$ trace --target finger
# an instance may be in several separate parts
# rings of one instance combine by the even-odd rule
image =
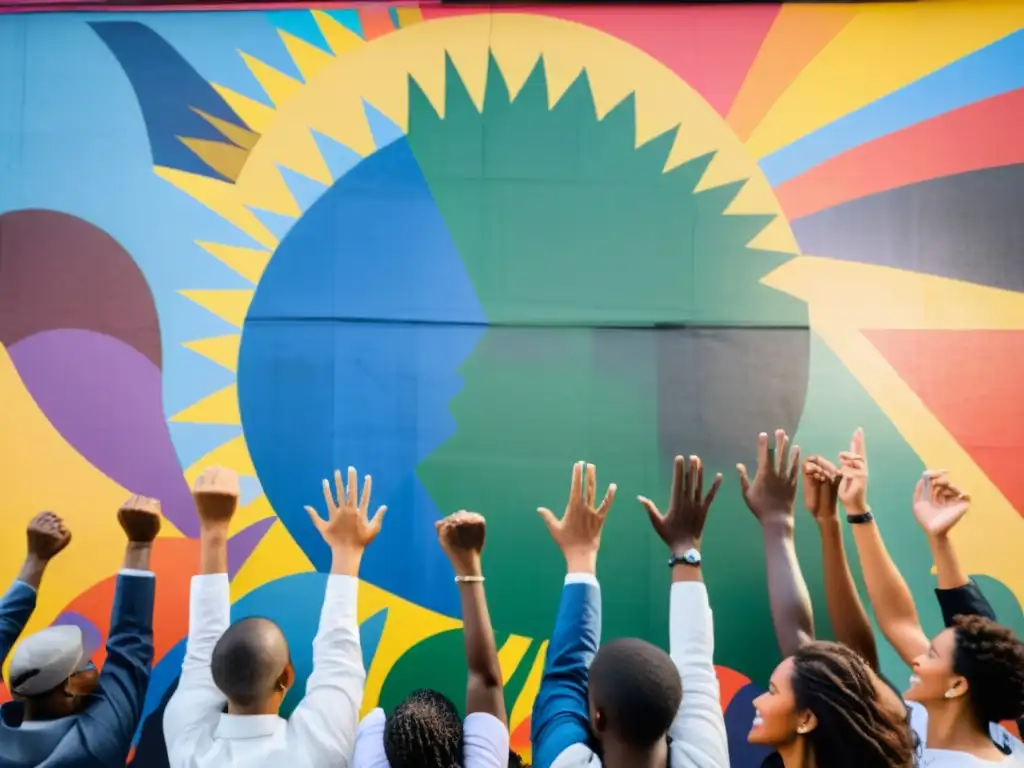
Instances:
[[[933,496],[932,477],[926,472],[922,477],[922,500],[932,502]]]
[[[597,511],[599,517],[604,518],[607,514],[613,504],[617,489],[617,485],[613,483],[610,484],[602,501]]]
[[[685,489],[686,467],[684,456],[679,455],[674,458],[673,477],[668,510],[672,510],[678,508],[684,498]]]
[[[559,522],[551,510],[542,507],[537,509],[538,514],[540,515],[552,536],[558,538],[556,536],[559,526]]]
[[[334,473],[335,495],[335,500],[332,506],[336,508],[339,508],[343,506],[345,501],[345,487],[343,481],[343,477],[340,469],[336,469]]]
[[[723,480],[723,476],[721,473],[717,473],[712,485],[707,494],[704,500],[704,504],[705,508],[709,508],[714,500],[721,485]]]
[[[312,522],[319,532],[323,530],[324,522],[317,511],[312,506],[305,506],[304,508],[310,517]]]
[[[860,455],[848,452],[841,452],[839,455],[839,459],[841,464],[858,467],[863,467],[865,463],[864,458]]]
[[[369,526],[372,531],[378,532],[381,530],[384,518],[388,509],[386,505],[383,505],[378,508],[373,517],[369,522]]]
[[[357,505],[358,495],[358,477],[356,469],[349,465],[347,472],[347,484],[345,490],[345,500],[347,506],[354,507]]]
[[[780,429],[775,431],[776,464],[772,467],[776,473],[781,476],[788,476],[789,467],[788,462],[788,448],[790,442],[788,436],[784,430]]]
[[[573,471],[570,492],[570,502],[582,500],[582,489],[584,462],[577,462],[573,467]]]
[[[801,450],[799,446],[793,446],[791,454],[791,463],[789,469],[788,479],[791,485],[795,485],[797,482],[799,477],[800,459]]]
[[[745,465],[741,464],[736,465],[743,494],[746,495],[750,488],[750,482]]]
[[[768,468],[774,459],[772,452],[768,446],[768,435],[763,432],[758,435],[757,472],[759,473]]]
[[[688,500],[695,502],[699,502],[702,496],[702,468],[700,458],[694,454],[689,457],[689,464],[687,480],[688,488]]]
[[[329,480],[325,479],[322,482],[324,496],[327,506],[328,516],[330,517],[332,510],[336,509],[337,505],[333,494],[331,488]],[[340,477],[340,473],[336,471],[336,477]]]
[[[660,527],[664,518],[652,500],[642,496],[638,496],[637,499],[644,508],[648,515],[651,523],[655,530],[660,532]]]
[[[866,458],[866,445],[863,427],[858,427],[853,434],[850,445],[850,451],[858,455]]]
[[[595,465],[587,464],[586,469],[585,498],[585,502],[589,508],[594,508],[596,493],[596,469]]]
[[[835,475],[837,471],[836,465],[826,458],[817,455],[816,462],[819,467],[831,477]]]
[[[360,500],[359,508],[364,515],[368,513],[368,508],[371,497],[372,481],[372,477],[368,474],[364,476],[364,483]]]

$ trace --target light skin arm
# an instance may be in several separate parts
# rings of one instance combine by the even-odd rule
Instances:
[[[854,539],[860,560],[869,598],[882,633],[904,661],[909,664],[928,649],[929,642],[922,628],[910,590],[888,552],[879,529],[874,520],[852,524]],[[840,454],[840,471],[842,475],[839,496],[849,516],[868,514],[872,510],[867,502],[868,466],[863,432],[859,428],[854,434],[849,451]]]

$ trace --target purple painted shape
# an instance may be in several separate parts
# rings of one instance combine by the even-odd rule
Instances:
[[[83,647],[87,658],[92,656],[102,643],[102,635],[100,631],[90,619],[78,613],[72,612],[64,612],[54,620],[53,625],[58,626],[66,626],[71,625],[79,627],[83,636]]]
[[[128,344],[100,333],[76,329],[62,329],[38,333],[17,342],[8,351],[23,383],[49,421],[76,450],[101,471],[132,492],[160,499],[164,516],[188,537],[199,534],[193,501],[172,444],[163,411],[161,371],[152,361]]]
[[[233,577],[244,564],[276,520],[276,517],[270,517],[256,522],[243,529],[229,539],[228,546],[229,577]]]

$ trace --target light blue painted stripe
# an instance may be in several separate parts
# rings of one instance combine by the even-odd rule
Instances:
[[[357,9],[347,9],[345,10],[329,10],[326,13],[344,26],[365,39]]]
[[[777,186],[844,152],[878,138],[959,108],[1024,86],[1024,31],[1018,31],[905,87],[870,104],[763,158],[759,163],[772,186]]]

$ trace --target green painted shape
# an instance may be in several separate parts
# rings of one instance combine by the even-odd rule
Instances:
[[[477,110],[451,60],[447,63],[444,119],[438,115],[415,81],[410,83],[408,140],[461,255],[489,321],[494,324],[611,324],[700,323],[807,327],[806,305],[758,282],[790,256],[745,247],[771,220],[771,216],[721,214],[744,185],[740,182],[694,193],[712,155],[698,157],[666,173],[662,172],[676,137],[675,128],[635,148],[635,98],[628,97],[598,121],[586,70],[581,73],[554,107],[549,110],[546,72],[541,58],[513,102],[493,56],[489,66],[483,113]]]
[[[465,713],[467,674],[463,635],[460,629],[447,631],[433,636],[414,646],[400,658],[390,670],[381,691],[380,705],[388,714],[413,690],[424,688],[434,689],[444,694],[454,702],[461,713]],[[506,708],[509,713],[525,682],[526,676],[523,670],[528,670],[540,644],[536,643],[528,651],[515,674],[505,687]],[[499,649],[507,639],[507,635],[496,634],[496,642]]]

